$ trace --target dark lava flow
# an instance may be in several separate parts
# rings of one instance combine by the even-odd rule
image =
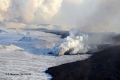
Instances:
[[[120,46],[114,46],[109,48],[108,48],[100,52],[96,52],[91,58],[81,61],[79,61],[71,63],[65,64],[58,66],[50,68],[45,72],[48,73],[52,75],[53,76],[52,80],[120,80]]]
[[[120,36],[115,37],[114,38],[116,41],[116,43],[108,46],[108,47],[103,50],[99,51],[100,52],[95,52],[93,56],[88,59],[82,61],[72,62],[74,63],[69,63],[54,67],[49,68],[46,72],[47,73],[48,73],[53,76],[52,80],[120,80]]]

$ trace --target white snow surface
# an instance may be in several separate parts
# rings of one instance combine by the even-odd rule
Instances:
[[[82,55],[68,55],[58,56],[58,57],[48,54],[47,54],[55,45],[59,45],[61,43],[61,39],[60,36],[52,34],[42,32],[38,31],[29,31],[29,33],[29,35],[24,35],[21,33],[20,32],[28,33],[28,32],[22,31],[22,29],[19,33],[14,33],[17,31],[14,31],[15,29],[13,31],[9,30],[6,31],[6,33],[1,33],[0,36],[0,80],[47,80],[51,79],[51,76],[43,72],[46,70],[50,67],[57,66],[63,64],[80,60],[83,60],[90,57],[91,55],[86,54]],[[25,36],[25,37],[29,37],[33,40],[28,42],[24,41],[20,41],[21,38]],[[16,75],[7,75],[9,74],[18,74]],[[30,74],[31,75],[26,75],[26,74]]]
[[[16,46],[11,44],[12,45],[6,46],[4,46],[0,45],[0,50],[13,51],[20,50],[24,50],[21,48]]]

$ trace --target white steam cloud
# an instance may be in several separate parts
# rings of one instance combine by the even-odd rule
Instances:
[[[63,39],[62,43],[58,46],[55,46],[52,50],[52,54],[57,55],[71,54],[75,54],[88,53],[93,53],[97,51],[103,50],[104,49],[107,47],[108,47],[108,45],[116,43],[117,40],[112,39],[116,36],[117,36],[116,34],[112,33],[95,33],[97,34],[93,33],[82,33],[77,29],[71,29],[69,32],[70,35]]]
[[[90,48],[91,47],[87,45],[88,35],[80,33],[79,32],[79,31],[75,29],[71,29],[73,30],[70,30],[69,34],[70,32],[70,36],[66,37],[63,41],[60,46],[55,46],[53,50],[52,51],[53,54],[56,55],[64,55],[65,53],[66,52],[67,52],[68,50],[69,54],[73,54],[84,53],[88,52]]]
[[[62,0],[0,0],[0,22],[3,21],[5,21],[14,20],[14,19],[19,21],[21,22],[28,23],[36,21],[39,22],[43,20],[44,21],[51,19],[58,11],[61,6]]]

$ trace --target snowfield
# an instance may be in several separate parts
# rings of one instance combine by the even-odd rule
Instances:
[[[91,56],[87,54],[81,55],[67,55],[59,56],[55,56],[48,54],[55,45],[59,45],[61,43],[61,39],[60,36],[52,34],[39,31],[30,31],[28,32],[24,30],[9,29],[5,29],[3,33],[2,31],[0,34],[0,80],[48,80],[52,78],[51,76],[43,72],[50,67],[59,65],[67,63],[72,62],[79,60],[83,60],[90,57]]]

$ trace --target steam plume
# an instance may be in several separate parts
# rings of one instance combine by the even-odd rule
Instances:
[[[70,36],[69,36],[63,40],[63,41],[60,46],[56,47],[58,46],[55,46],[52,52],[53,54],[58,55],[64,55],[65,53],[65,52],[69,51],[70,53],[70,54],[85,53],[90,49],[90,45],[89,47],[86,43],[88,39],[88,35],[86,35],[81,33],[80,34],[78,30],[74,29],[70,30],[69,34],[70,32]]]
[[[67,53],[68,54],[77,54],[90,52],[91,53],[105,49],[107,46],[108,48],[108,45],[116,43],[116,42],[117,41],[112,38],[118,35],[117,34],[109,33],[98,33],[100,34],[96,33],[97,34],[93,33],[82,33],[77,29],[71,29],[69,32],[70,35],[63,39],[62,43],[58,46],[55,46],[52,51],[53,54],[56,55],[63,55]]]

